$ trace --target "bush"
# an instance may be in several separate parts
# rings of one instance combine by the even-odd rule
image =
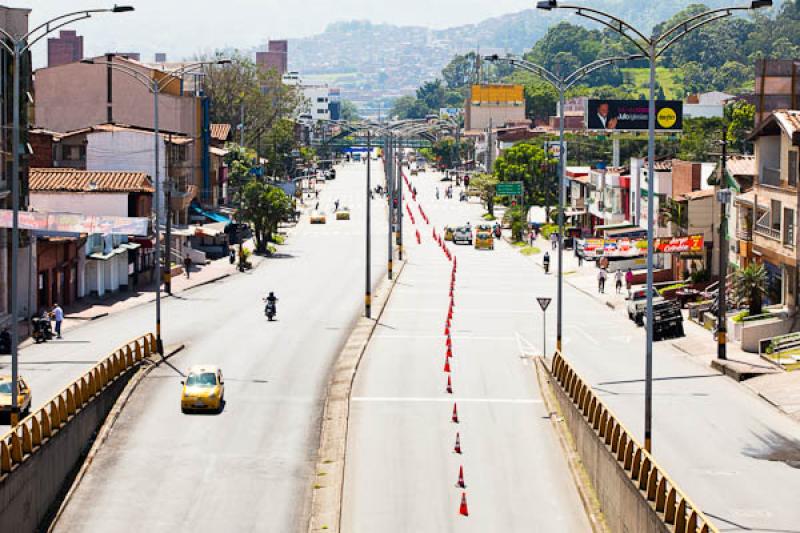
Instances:
[[[558,233],[559,226],[554,224],[546,224],[541,227],[541,234],[545,239],[549,239],[553,233]]]
[[[284,235],[279,234],[275,234],[272,240],[275,244],[280,245],[281,245],[285,244],[286,238]]]
[[[495,221],[496,219],[496,217],[490,213],[485,213],[482,218],[487,221]]]
[[[658,290],[659,295],[663,295],[667,292],[682,289],[684,288],[688,285],[684,283],[675,283],[677,284],[670,285],[662,288]]]
[[[520,251],[521,255],[528,256],[537,255],[541,253],[541,249],[537,247],[529,246],[524,246]]]

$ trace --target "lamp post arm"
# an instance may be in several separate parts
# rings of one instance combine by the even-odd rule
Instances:
[[[537,64],[524,59],[513,57],[503,57],[487,56],[486,59],[492,62],[502,62],[532,73],[544,79],[558,90],[563,82],[563,80],[547,69]]]
[[[70,18],[63,20],[66,16],[54,19],[39,27],[44,30],[40,35],[34,37],[31,32],[19,39],[18,43],[27,43],[20,48],[20,53],[23,53],[40,40],[53,32],[61,28],[78,21],[90,18],[92,16],[87,12],[82,15],[75,14]],[[50,25],[57,20],[59,22],[54,25]]]
[[[631,55],[633,56],[615,57],[598,60],[583,66],[568,76],[564,81],[563,89],[566,91],[582,79],[595,71],[608,66],[621,62],[632,60],[646,59],[646,56],[642,55]]]
[[[137,70],[129,66],[107,61],[93,61],[85,63],[87,64],[103,66],[109,67],[113,70],[119,71],[129,75],[137,81],[144,85],[152,92],[160,92],[160,88],[157,88],[157,85],[153,79],[143,74]]]
[[[650,43],[650,39],[629,23],[619,18],[599,10],[583,6],[571,5],[559,5],[558,8],[575,10],[576,14],[584,17],[604,25],[631,41],[639,50],[646,54],[648,49],[645,45]]]
[[[733,11],[745,11],[752,8],[740,6],[742,7],[731,7],[708,10],[693,16],[673,26],[653,39],[653,42],[657,45],[667,40],[671,42],[676,40],[670,37],[677,32],[681,32],[681,36],[704,24],[712,20],[695,24],[699,20],[713,17],[713,21],[733,15]]]
[[[702,26],[732,16],[733,14],[730,9],[725,12],[719,12],[714,16],[705,19],[690,25],[688,21],[669,31],[672,36],[665,44],[661,44],[663,41],[661,37],[656,40],[657,46],[656,57],[659,57],[663,54],[675,43],[689,33]]]
[[[158,82],[159,90],[160,92],[162,90],[185,74],[189,73],[198,68],[204,66],[217,64],[217,61],[200,61],[202,62],[197,62],[186,65],[171,71],[162,71],[167,76]]]
[[[0,44],[10,55],[15,56],[16,39],[11,35],[4,29],[0,26],[0,36],[5,37],[4,39],[0,39]],[[14,46],[9,45],[5,39],[14,44]]]

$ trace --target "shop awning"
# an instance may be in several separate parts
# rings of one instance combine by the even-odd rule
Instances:
[[[88,258],[96,260],[105,261],[110,259],[117,255],[119,255],[123,253],[127,253],[128,248],[121,246],[111,250],[108,254],[100,253],[94,253],[89,255]]]
[[[119,247],[129,250],[135,250],[141,247],[141,244],[137,243],[130,242],[128,243],[124,243]]]
[[[622,230],[626,230],[636,228],[634,225],[626,222],[627,223],[620,223],[608,225],[595,226],[595,231],[605,231]]]
[[[191,204],[190,209],[195,213],[206,217],[216,222],[231,223],[232,221],[231,219],[224,216],[224,215],[207,211],[202,208],[196,204]]]

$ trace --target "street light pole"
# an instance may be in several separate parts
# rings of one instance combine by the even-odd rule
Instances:
[[[393,280],[393,245],[392,238],[393,234],[394,194],[393,188],[394,176],[394,154],[393,135],[389,134],[388,139],[388,144],[390,151],[388,162],[387,185],[387,196],[389,203],[388,214],[389,212],[388,237],[388,279]]]
[[[20,178],[21,119],[20,115],[22,58],[35,43],[54,31],[75,22],[86,19],[97,13],[120,13],[134,11],[132,6],[115,6],[109,9],[92,9],[67,13],[53,18],[39,25],[17,39],[4,29],[0,28],[0,44],[11,56],[13,61],[12,80],[12,170],[11,183],[12,205],[11,250],[11,262],[9,270],[11,281],[11,318],[12,326],[10,347],[12,372],[10,425],[14,427],[19,423],[18,374],[19,325],[18,281],[19,277],[19,239]]]
[[[396,238],[398,247],[398,257],[399,261],[403,261],[403,193],[404,189],[403,184],[404,180],[403,177],[402,162],[403,152],[402,137],[398,137],[397,171],[396,183],[398,188],[397,195],[398,200],[397,211],[398,229]]]
[[[367,164],[366,187],[366,225],[365,248],[366,259],[365,264],[365,317],[371,318],[371,158],[369,158]],[[372,140],[372,134],[371,130],[367,130],[367,139],[368,151],[371,152]]]
[[[718,200],[720,204],[719,249],[719,282],[717,338],[718,345],[717,354],[718,359],[727,360],[727,284],[728,262],[727,221],[727,209],[731,195],[729,188],[724,188],[727,177],[727,151],[728,143],[724,129],[720,143],[722,148],[721,163],[722,167],[719,185]]]
[[[646,314],[647,320],[645,380],[645,447],[647,451],[652,451],[652,423],[653,317],[654,211],[655,129],[655,108],[656,60],[674,44],[690,32],[708,24],[733,15],[735,11],[758,9],[772,6],[772,0],[752,0],[749,6],[730,7],[708,10],[693,16],[649,38],[626,21],[597,9],[576,5],[559,5],[558,0],[542,0],[537,3],[537,8],[548,11],[559,8],[574,10],[576,14],[602,24],[628,40],[642,52],[649,62],[649,90],[648,145],[648,236],[646,301],[647,305]]]

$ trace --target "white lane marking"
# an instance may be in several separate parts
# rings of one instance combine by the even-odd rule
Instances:
[[[374,335],[372,339],[388,339],[397,340],[420,339],[444,339],[444,335]],[[469,336],[451,335],[451,340],[502,341],[512,341],[516,338],[509,336]]]
[[[599,341],[582,329],[583,328],[572,324],[567,326],[575,330],[576,330],[589,340],[592,343],[596,345],[600,345],[601,343]]]
[[[395,403],[450,403],[454,402],[467,403],[513,404],[540,404],[544,402],[540,399],[525,399],[503,398],[452,398],[454,397],[440,398],[408,397],[353,397],[350,401],[355,402]]]

